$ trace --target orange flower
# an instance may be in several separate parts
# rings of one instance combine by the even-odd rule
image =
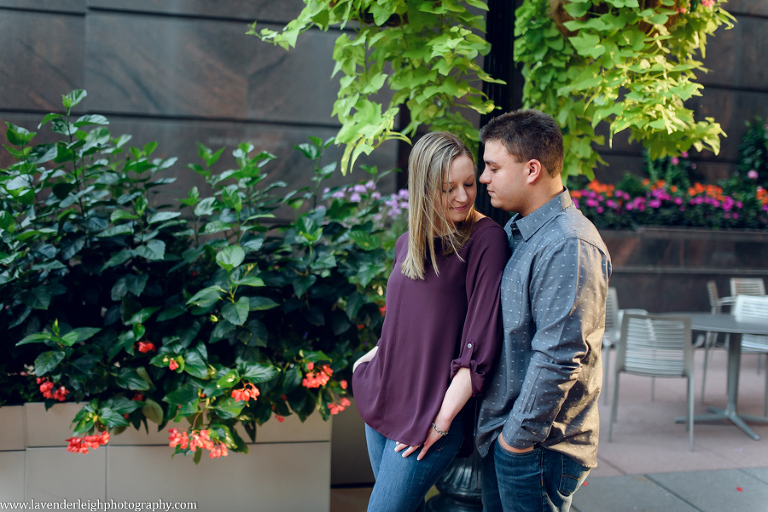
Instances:
[[[146,341],[148,342],[139,341],[138,344],[138,348],[139,352],[144,353],[145,353],[156,350],[156,349],[153,343]]]
[[[182,449],[187,449],[189,445],[189,439],[188,435],[186,431],[180,433],[178,429],[172,428],[167,431],[172,435],[168,436],[170,441],[169,446],[173,448],[178,446]]]
[[[302,381],[302,385],[307,388],[318,388],[323,386],[330,380],[330,376],[333,374],[333,370],[326,364],[318,371],[310,371],[306,373],[305,377]]]
[[[212,458],[224,457],[228,456],[228,449],[224,443],[217,443],[210,451],[209,457]]]
[[[345,397],[341,399],[339,404],[333,403],[329,404],[328,407],[331,415],[335,415],[344,410],[351,405],[351,402]]]
[[[102,445],[106,445],[108,443],[110,436],[106,430],[98,434],[88,435],[80,437],[73,437],[66,439],[68,443],[67,451],[72,453],[87,454],[90,449],[95,449]]]
[[[179,365],[175,359],[170,359],[168,368],[173,371],[179,368]]]
[[[54,383],[50,381],[45,377],[41,378],[37,378],[36,382],[39,384],[39,389],[44,398],[49,399],[54,399],[62,402],[66,400],[66,395],[70,393],[63,385],[54,391],[51,390],[54,388]]]
[[[258,390],[253,383],[246,383],[242,389],[236,389],[232,390],[231,396],[237,401],[249,401],[252,397],[255,401],[260,394],[259,388]]]

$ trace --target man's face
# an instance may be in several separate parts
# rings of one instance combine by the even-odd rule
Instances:
[[[500,141],[492,140],[486,143],[484,153],[484,170],[478,181],[486,185],[491,203],[494,207],[524,215],[528,213],[526,209],[528,189],[527,183],[528,169],[528,162],[517,162],[515,158]]]

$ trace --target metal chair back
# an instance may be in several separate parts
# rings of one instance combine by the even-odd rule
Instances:
[[[738,295],[732,313],[737,320],[750,320],[762,322],[768,322],[768,296],[760,296]],[[749,334],[744,334],[741,338],[741,349],[743,353],[760,354],[758,355],[768,354],[768,336]],[[764,396],[764,408],[763,415],[768,417],[768,370],[766,370],[766,378]],[[760,359],[758,359],[758,371],[760,368]]]
[[[761,278],[731,278],[730,281],[731,295],[735,297],[739,295],[761,296],[765,296],[766,292],[764,280]]]
[[[617,349],[611,412],[609,426],[608,441],[612,438],[613,425],[617,417],[620,373],[624,372],[652,377],[683,377],[687,379],[687,426],[689,433],[689,450],[693,450],[694,353],[691,338],[691,318],[660,315],[648,315],[633,313],[625,313],[623,317]]]
[[[623,320],[617,352],[617,366],[622,371],[637,374],[662,377],[680,377],[693,375],[693,351],[691,337],[690,318],[633,314],[625,314]]]

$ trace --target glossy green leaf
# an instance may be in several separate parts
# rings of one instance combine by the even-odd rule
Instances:
[[[239,266],[243,263],[245,256],[244,250],[238,246],[227,246],[216,255],[216,263],[222,268],[228,271],[230,271]]]
[[[46,351],[37,356],[34,362],[35,374],[38,376],[43,376],[50,372],[54,369],[64,360],[65,354],[63,351]]]
[[[222,316],[231,323],[238,326],[244,325],[248,317],[250,306],[250,302],[248,297],[241,297],[236,303],[228,302],[222,307]]]

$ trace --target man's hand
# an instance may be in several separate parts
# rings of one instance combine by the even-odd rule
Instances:
[[[532,451],[534,447],[532,446],[524,449],[520,449],[513,447],[506,442],[500,432],[497,438],[497,440],[502,448],[507,451],[513,453],[526,453]]]

